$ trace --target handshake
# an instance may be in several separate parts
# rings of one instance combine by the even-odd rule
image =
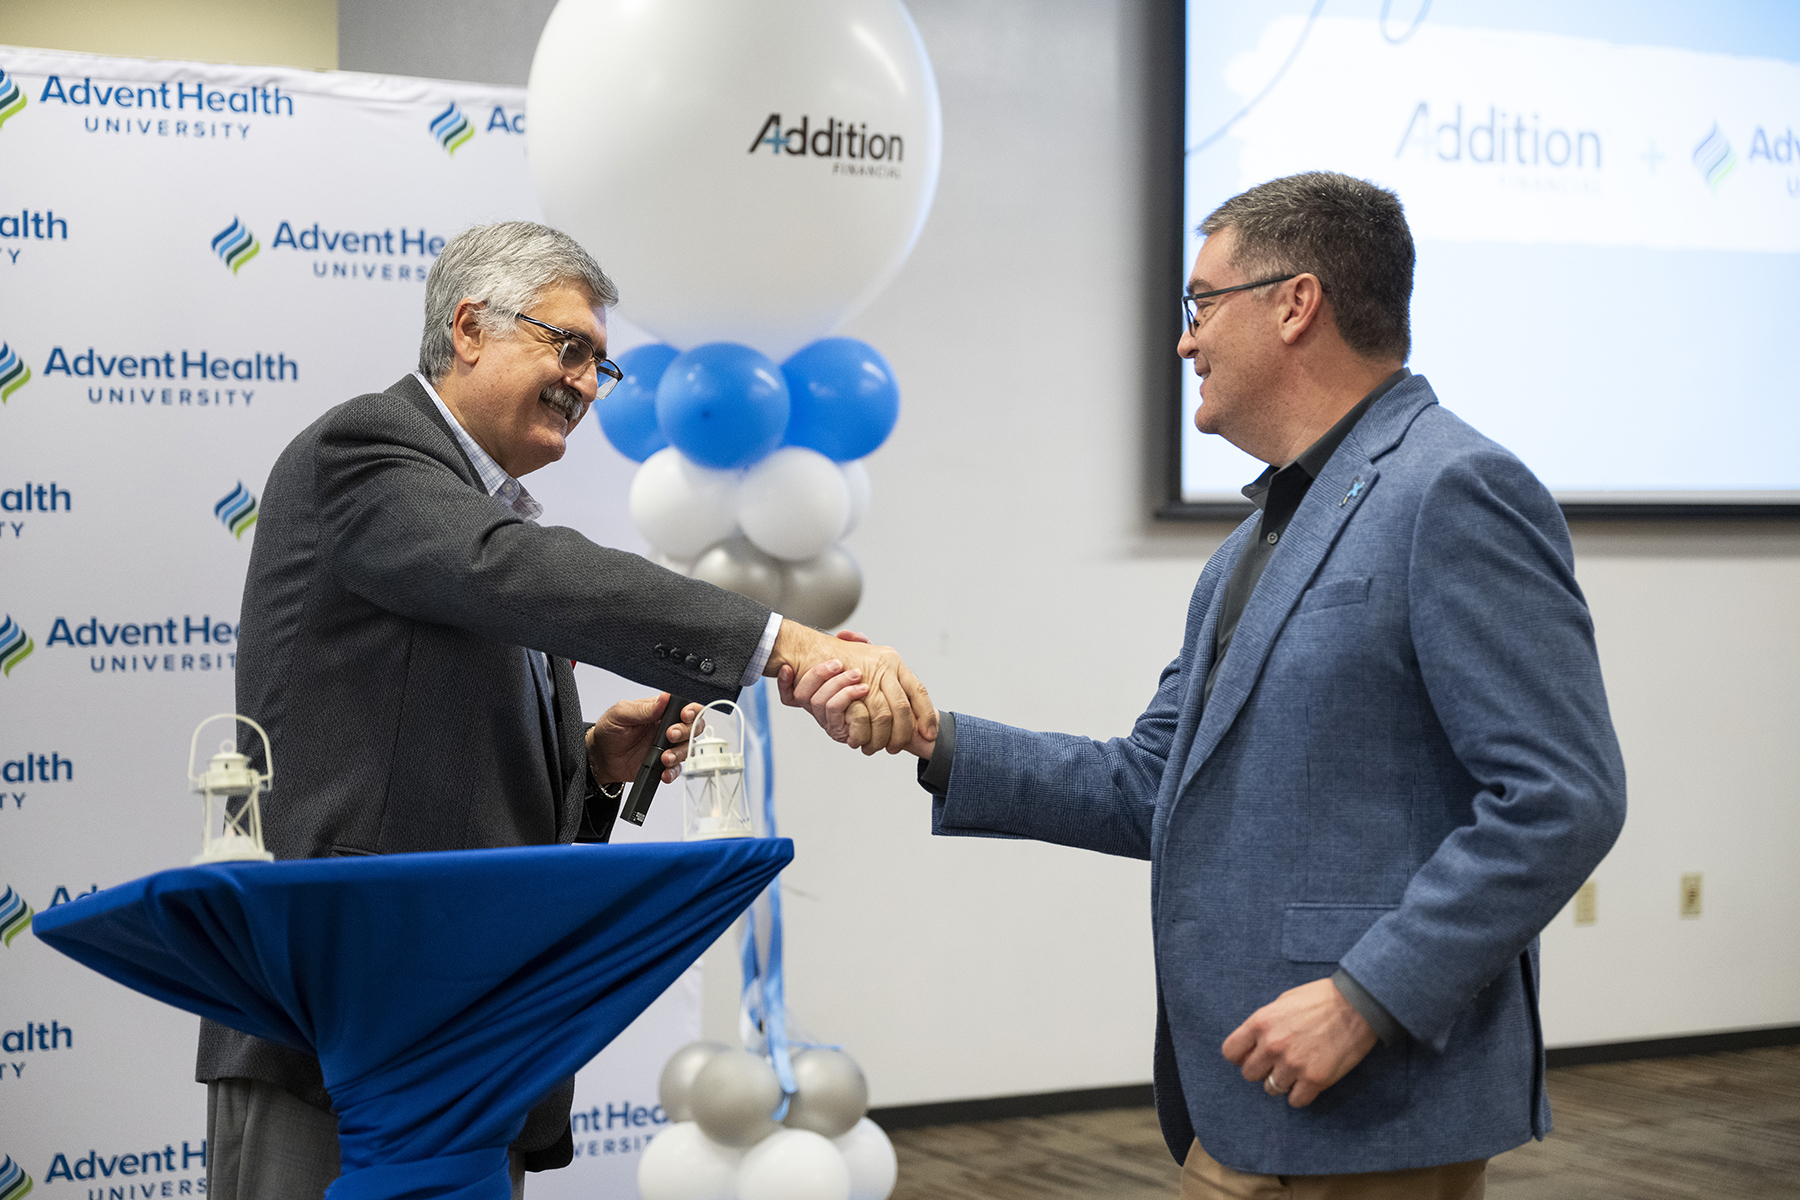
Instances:
[[[940,720],[925,688],[910,671],[893,648],[872,645],[864,635],[845,631],[834,637],[784,619],[764,673],[775,676],[783,704],[807,709],[829,736],[869,755],[885,749],[890,754],[906,750],[928,760],[935,746]]]

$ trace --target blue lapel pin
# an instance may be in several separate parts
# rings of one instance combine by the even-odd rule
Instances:
[[[1344,498],[1340,502],[1340,507],[1342,507],[1350,501],[1358,497],[1363,488],[1363,482],[1360,476],[1354,477],[1354,479]]]

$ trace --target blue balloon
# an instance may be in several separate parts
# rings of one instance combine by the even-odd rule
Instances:
[[[635,461],[642,462],[670,443],[659,427],[655,408],[658,385],[667,367],[680,354],[674,347],[664,344],[650,344],[637,347],[621,355],[616,362],[625,375],[610,394],[595,403],[595,414],[607,438],[621,453]]]
[[[840,463],[865,457],[887,439],[898,419],[900,397],[893,370],[883,356],[871,346],[857,339],[837,337],[819,340],[797,351],[783,366],[792,399],[792,408],[784,443],[813,449]]]
[[[657,420],[669,443],[694,462],[717,469],[735,469],[756,462],[778,447],[789,418],[791,396],[781,370],[765,356],[749,347],[730,343],[708,343],[683,352],[669,364],[658,385],[655,407]]]

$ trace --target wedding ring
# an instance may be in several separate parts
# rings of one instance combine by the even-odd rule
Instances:
[[[1266,1093],[1273,1097],[1286,1096],[1291,1090],[1292,1085],[1279,1088],[1275,1086],[1273,1072],[1263,1081],[1263,1087]]]

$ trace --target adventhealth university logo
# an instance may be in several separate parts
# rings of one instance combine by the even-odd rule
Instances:
[[[236,539],[241,540],[243,535],[258,519],[258,499],[239,481],[234,489],[214,506],[215,514]]]
[[[429,127],[432,135],[450,156],[474,137],[475,131],[474,127],[455,102],[451,101],[446,109],[432,120]]]
[[[234,275],[260,251],[260,244],[240,219],[234,217],[232,223],[212,239],[211,245],[214,252]]]
[[[1729,140],[1715,120],[1710,131],[1695,148],[1692,154],[1692,161],[1710,188],[1716,191],[1719,185],[1736,164],[1736,158]]]
[[[0,127],[8,120],[26,107],[27,101],[16,80],[12,79],[3,68],[0,68]]]
[[[9,677],[15,667],[33,652],[35,644],[26,632],[14,622],[9,613],[0,627],[0,677]]]
[[[20,1200],[33,1190],[33,1180],[8,1156],[0,1156],[0,1200]]]
[[[32,374],[29,368],[17,354],[5,342],[0,342],[0,403],[5,403],[17,391],[30,381]]]
[[[0,896],[0,942],[9,948],[18,935],[30,928],[34,910],[8,885]]]

